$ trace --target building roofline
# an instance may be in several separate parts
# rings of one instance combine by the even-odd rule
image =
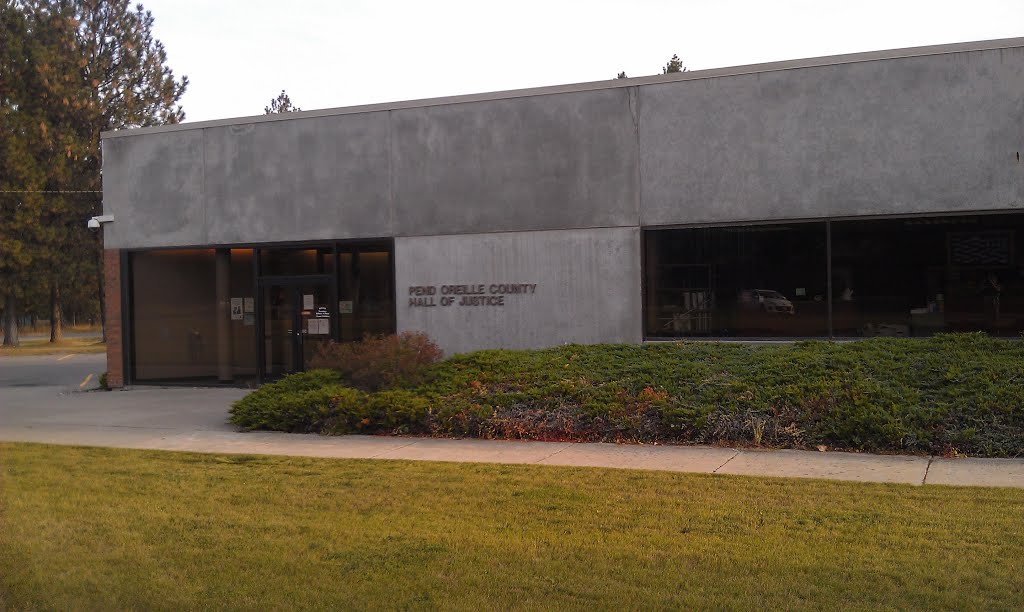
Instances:
[[[638,77],[490,92],[322,109],[279,114],[250,116],[108,131],[102,132],[101,138],[106,139],[227,126],[365,113],[529,97],[581,92],[745,75],[769,72],[915,57],[1017,48],[1024,47],[1024,37],[965,42],[855,53],[762,63]]]

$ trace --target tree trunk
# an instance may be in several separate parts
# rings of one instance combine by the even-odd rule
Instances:
[[[50,325],[51,329],[50,340],[51,343],[57,343],[63,341],[62,312],[62,300],[58,281],[54,280],[51,284],[50,307]]]
[[[4,331],[3,346],[16,347],[20,345],[18,334],[18,322],[16,314],[17,302],[16,298],[12,295],[8,295],[5,300],[4,317]]]

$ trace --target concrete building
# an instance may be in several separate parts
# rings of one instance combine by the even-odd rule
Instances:
[[[492,347],[528,348],[570,343],[631,342],[664,338],[910,336],[971,329],[1017,337],[1024,325],[1024,37],[837,56],[619,80],[118,131],[103,134],[105,232],[110,381],[114,384],[163,380],[261,380],[304,368],[320,343],[404,330],[425,330],[449,353]]]

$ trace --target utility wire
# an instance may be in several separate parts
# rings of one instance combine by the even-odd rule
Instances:
[[[95,190],[0,190],[0,193],[7,194],[86,194],[84,193],[93,194],[101,194],[103,191]]]

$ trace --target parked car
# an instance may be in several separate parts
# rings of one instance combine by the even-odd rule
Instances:
[[[792,302],[786,297],[777,291],[768,289],[750,289],[748,290],[741,290],[739,300],[741,305],[752,308],[756,308],[766,313],[795,314],[795,308]]]

